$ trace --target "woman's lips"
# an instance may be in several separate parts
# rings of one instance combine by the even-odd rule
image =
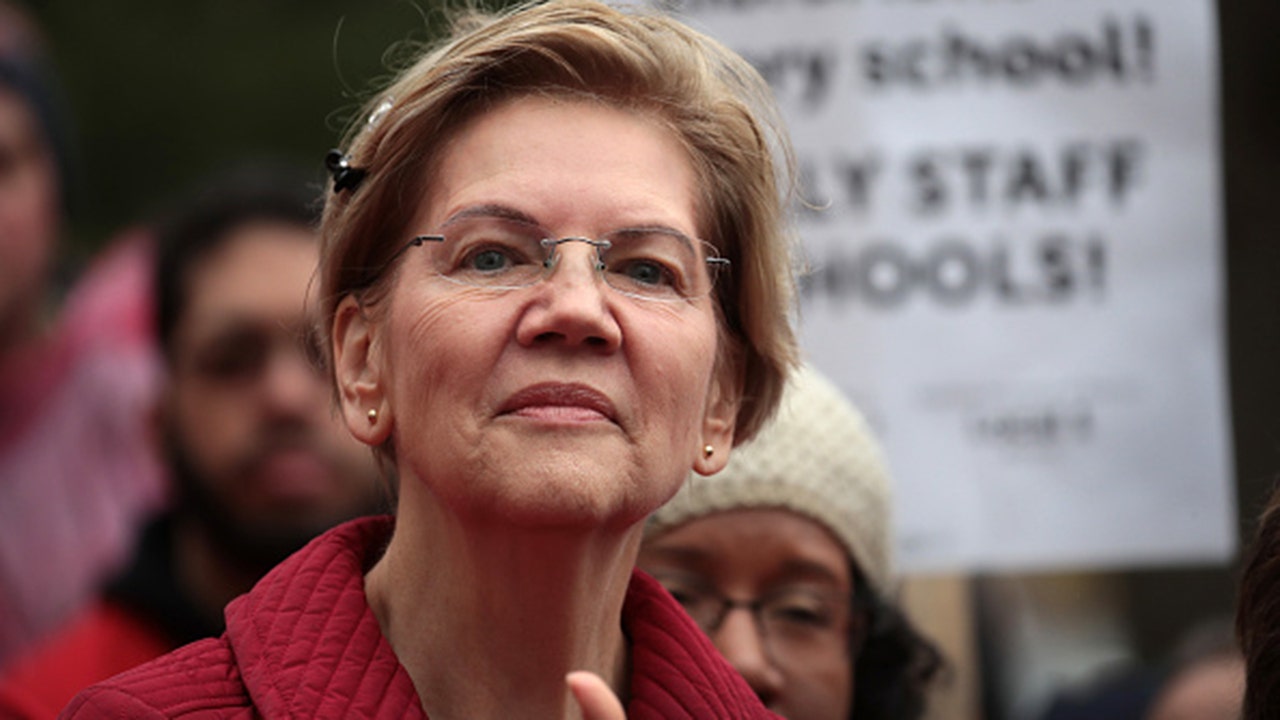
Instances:
[[[611,401],[603,394],[589,386],[573,383],[542,383],[522,389],[511,396],[500,406],[499,415],[513,415],[554,422],[587,422],[604,420],[616,423],[616,411]]]

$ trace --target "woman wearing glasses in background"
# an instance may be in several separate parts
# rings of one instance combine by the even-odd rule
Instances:
[[[519,9],[496,18],[467,17],[454,37],[418,61],[371,104],[369,116],[330,163],[336,179],[324,212],[320,327],[346,425],[397,472],[397,517],[356,521],[317,539],[227,608],[227,635],[188,647],[79,696],[67,715],[166,716],[199,708],[214,717],[252,710],[263,717],[620,718],[609,691],[623,701],[630,717],[768,717],[755,695],[662,587],[633,569],[646,517],[677,492],[691,470],[707,475],[723,469],[733,444],[752,435],[774,409],[794,358],[790,235],[782,229],[790,163],[763,81],[739,57],[660,14],[628,14],[591,1],[564,0]]]
[[[727,469],[713,476],[693,479],[651,519],[638,564],[671,591],[772,710],[791,720],[909,720],[923,716],[929,682],[941,667],[940,655],[891,602],[891,487],[878,444],[863,419],[831,382],[807,366],[793,375],[777,416],[753,441],[735,450]]]

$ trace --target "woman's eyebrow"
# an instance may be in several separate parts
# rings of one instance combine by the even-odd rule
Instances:
[[[788,581],[803,580],[823,581],[838,586],[842,584],[840,574],[828,565],[817,561],[799,558],[793,558],[784,562],[775,575]]]
[[[682,231],[674,227],[658,223],[629,225],[610,231],[605,237],[613,237],[630,234],[637,235],[647,233],[660,233],[672,236],[678,239],[690,250],[694,250],[694,242],[692,238]]]
[[[485,203],[462,208],[447,218],[442,227],[462,219],[478,217],[488,217],[511,221],[538,227],[540,226],[536,219],[524,212],[509,206],[497,203]]]

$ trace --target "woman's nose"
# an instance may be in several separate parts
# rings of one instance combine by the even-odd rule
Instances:
[[[595,247],[587,243],[563,242],[556,246],[552,264],[543,280],[535,286],[537,295],[521,319],[517,332],[519,342],[528,345],[551,342],[562,342],[572,346],[585,345],[611,351],[620,346],[621,329],[614,315],[609,293],[598,268],[599,256]]]
[[[735,607],[729,609],[720,625],[711,635],[713,641],[722,654],[746,680],[766,706],[782,692],[784,680],[782,673],[774,662],[760,627],[753,614],[748,608]]]

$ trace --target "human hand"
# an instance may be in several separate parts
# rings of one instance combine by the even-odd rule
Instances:
[[[620,701],[609,686],[598,675],[585,671],[575,671],[566,675],[566,681],[582,712],[583,720],[625,720],[625,711]]]

